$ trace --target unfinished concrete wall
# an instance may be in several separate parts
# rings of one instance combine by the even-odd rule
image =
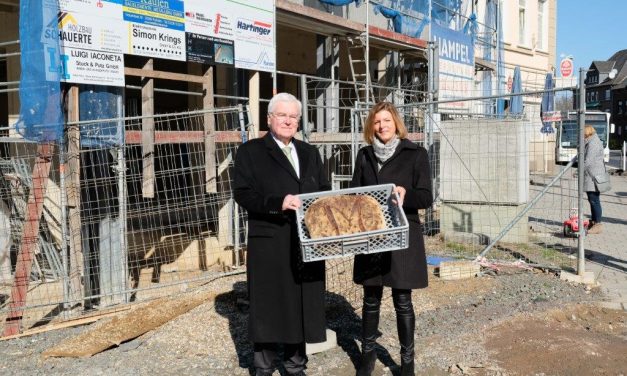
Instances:
[[[439,158],[440,162],[440,196],[443,201],[440,226],[442,233],[453,232],[469,232],[492,238],[500,233],[529,200],[529,135],[525,122],[518,120],[501,120],[473,119],[469,120],[444,121],[440,123],[441,135]],[[527,220],[523,218],[503,240],[511,242],[527,242]]]

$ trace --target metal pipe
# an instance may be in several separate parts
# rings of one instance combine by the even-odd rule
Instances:
[[[69,238],[67,222],[67,206],[66,171],[66,159],[65,150],[66,146],[65,141],[61,142],[59,159],[60,180],[61,204],[61,246],[62,268],[63,275],[62,279],[63,302],[63,316],[66,320],[68,317],[67,309],[71,306],[67,303],[70,300],[69,271],[68,236]]]
[[[529,91],[525,91],[521,93],[510,93],[499,95],[483,96],[469,97],[446,99],[442,99],[435,101],[420,102],[420,105],[438,104],[455,102],[472,101],[476,101],[484,99],[489,99],[508,98],[512,96],[525,96],[534,95],[553,92],[570,91],[577,89],[577,87],[566,87],[564,88],[560,88],[543,90]],[[415,107],[416,103],[399,106],[402,107]],[[468,115],[468,113],[459,113],[461,114]]]
[[[309,109],[306,76],[302,75],[300,78],[301,98],[302,110],[301,119],[302,123],[301,130],[302,137],[304,141],[308,141],[309,130],[308,129],[309,125],[308,120],[308,113]]]
[[[623,173],[626,169],[627,159],[627,141],[624,141],[623,144],[621,157],[622,163],[622,169]]]
[[[180,90],[164,89],[154,88],[154,92],[160,92],[174,94],[178,94],[196,96],[204,96],[204,94],[202,93],[197,92]],[[142,87],[133,85],[126,85],[125,88],[128,89],[141,90]]]
[[[586,233],[583,223],[583,207],[584,177],[585,168],[584,167],[585,151],[584,138],[585,116],[586,105],[585,96],[586,91],[585,84],[585,73],[587,71],[580,67],[579,74],[579,104],[577,112],[578,114],[579,138],[578,145],[578,224],[579,228],[578,245],[578,260],[577,273],[579,276],[583,276],[585,272],[585,255],[584,240]]]
[[[21,52],[14,52],[10,53],[0,54],[0,58],[3,58],[15,56],[20,56],[21,54]]]
[[[8,46],[10,45],[19,44],[20,42],[19,38],[18,40],[4,42],[0,42],[0,47]],[[0,4],[2,4],[1,1]]]
[[[364,61],[365,59],[366,79],[366,87],[365,102],[370,104],[370,94],[371,86],[370,67],[369,63],[370,59],[369,57],[370,47],[369,19],[370,7],[370,1],[366,1],[366,20],[365,35],[366,39],[365,50],[365,56]],[[372,99],[374,103],[374,98],[372,98]]]
[[[9,81],[5,82],[0,82],[0,86],[8,86],[19,85],[20,81]]]
[[[575,156],[562,170],[562,171],[551,180],[538,195],[535,196],[533,200],[529,202],[521,212],[504,228],[476,258],[477,261],[484,257],[487,252],[510,231],[511,228],[530,210],[544,195],[573,165],[577,158]]]
[[[278,52],[277,43],[277,32],[276,9],[276,0],[273,0],[273,29],[274,27],[273,34],[274,58],[274,64],[272,74],[272,79],[273,87],[272,91],[273,97],[277,92],[277,50]]]

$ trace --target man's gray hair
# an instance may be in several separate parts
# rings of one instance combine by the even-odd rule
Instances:
[[[268,105],[268,114],[273,113],[276,103],[281,102],[292,102],[297,105],[298,115],[301,116],[302,114],[302,105],[300,101],[293,95],[288,93],[282,92],[283,93],[278,93],[272,97]]]

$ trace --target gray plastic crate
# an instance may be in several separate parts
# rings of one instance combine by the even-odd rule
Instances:
[[[306,262],[336,258],[358,254],[367,254],[408,248],[408,233],[409,227],[404,211],[391,201],[396,197],[393,184],[378,185],[297,195],[302,202],[302,206],[296,211],[298,234],[300,239],[303,259]],[[369,231],[347,235],[311,239],[304,221],[305,212],[317,198],[338,195],[367,195],[376,199],[380,205],[386,222],[386,229],[373,231]]]

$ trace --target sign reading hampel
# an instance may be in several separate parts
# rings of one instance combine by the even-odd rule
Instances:
[[[436,24],[431,24],[431,31],[433,39],[438,44],[439,58],[439,100],[444,100],[456,98],[462,98],[471,94],[473,89],[474,71],[474,47],[470,36],[461,32],[442,27]],[[444,103],[439,105],[439,109],[449,109],[466,111],[470,110],[470,102],[458,102]]]

